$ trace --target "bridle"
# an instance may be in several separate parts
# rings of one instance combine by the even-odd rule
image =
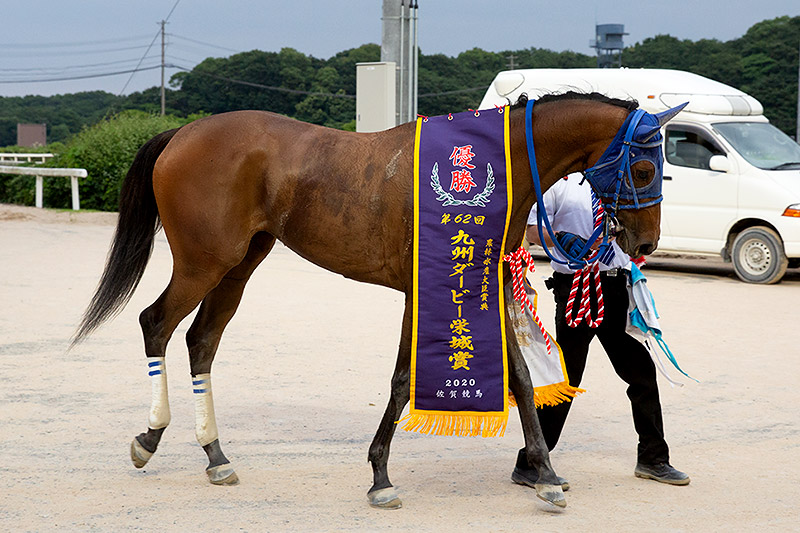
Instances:
[[[662,164],[663,160],[660,147],[663,143],[663,137],[658,129],[646,139],[635,140],[634,135],[639,125],[649,116],[643,109],[637,109],[629,115],[606,150],[595,165],[584,171],[584,177],[606,205],[613,199],[611,210],[613,212],[619,209],[639,209],[660,203],[663,199],[662,192]],[[631,166],[640,161],[648,161],[655,167],[654,178],[645,186],[636,188],[633,179]],[[634,203],[619,204],[620,199],[631,201]],[[640,197],[650,200],[639,202]]]
[[[555,262],[568,265],[570,269],[576,270],[594,262],[611,246],[609,239],[617,225],[615,214],[617,209],[638,209],[654,205],[662,201],[662,157],[661,146],[663,139],[660,130],[661,117],[637,109],[628,115],[612,141],[597,162],[582,173],[604,205],[605,214],[603,223],[596,228],[576,258],[566,252],[556,239],[545,209],[533,142],[532,125],[534,99],[529,99],[526,105],[525,130],[529,161],[537,203],[538,231],[543,248],[550,259]],[[645,186],[636,189],[631,171],[632,165],[640,161],[648,161],[654,165],[655,171],[653,179]],[[555,258],[545,243],[543,227],[547,230],[556,248],[568,261]],[[601,233],[603,237],[598,253],[588,259],[583,259]],[[643,203],[640,198],[647,199]]]

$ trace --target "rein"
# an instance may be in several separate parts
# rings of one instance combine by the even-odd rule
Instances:
[[[659,129],[688,104],[683,104],[653,116],[641,109],[630,112],[610,143],[595,165],[583,171],[584,179],[589,182],[593,192],[594,230],[580,251],[573,255],[567,252],[558,241],[546,213],[534,146],[532,126],[534,99],[529,99],[526,104],[525,119],[525,135],[531,173],[537,204],[537,227],[541,244],[547,256],[554,262],[566,265],[575,272],[567,309],[567,322],[574,328],[583,318],[590,327],[597,327],[602,322],[604,307],[598,261],[613,252],[609,238],[611,225],[616,223],[615,213],[617,209],[639,209],[657,204],[662,201],[662,166],[663,158],[660,147],[664,140]],[[648,184],[637,189],[632,174],[632,165],[641,161],[649,162],[654,168],[653,178]],[[595,280],[597,300],[597,316],[592,319],[589,300],[589,283],[592,273]],[[543,227],[547,231],[555,247],[567,260],[555,258],[545,241]],[[573,318],[572,310],[579,285],[582,285],[582,297],[577,316]],[[602,243],[589,257],[585,257],[602,233]],[[611,205],[603,211],[604,203]],[[639,197],[650,200],[641,202]],[[620,199],[628,201],[623,204]]]
[[[597,328],[602,323],[604,315],[604,302],[598,261],[596,261],[591,265],[587,265],[574,273],[572,284],[566,306],[565,317],[567,325],[573,328],[577,327],[583,319],[590,328]],[[592,190],[592,205],[594,224],[594,229],[603,224],[603,209],[602,204]],[[591,314],[589,285],[591,276],[594,277],[597,308],[596,315],[593,319]],[[583,285],[581,291],[582,297],[576,317],[573,313],[573,307],[579,285]],[[599,250],[595,250],[590,258],[600,257]]]
[[[584,246],[575,257],[567,253],[558,242],[546,214],[534,147],[532,127],[534,99],[529,99],[526,104],[525,135],[531,173],[537,200],[538,229],[543,248],[551,260],[577,270],[597,260],[609,246],[609,227],[615,219],[616,209],[638,209],[654,205],[662,201],[662,159],[660,146],[664,140],[659,130],[662,118],[666,121],[669,117],[650,114],[641,109],[629,113],[613,139],[595,165],[583,171],[584,178],[603,203],[610,204],[602,224],[596,227]],[[648,184],[636,189],[630,167],[640,161],[646,161],[652,164],[655,170],[653,178]],[[553,257],[544,240],[543,225],[548,232],[556,248],[568,260],[564,261]],[[583,259],[602,233],[603,237],[599,253],[588,259]],[[665,112],[671,114],[677,113],[684,106]],[[621,204],[619,199],[628,200],[633,203]],[[642,202],[640,197],[650,200]]]
[[[582,259],[600,235],[603,234],[603,239],[599,251],[604,251],[609,245],[609,218],[613,216],[606,213],[602,224],[596,226],[592,234],[581,251],[574,258],[558,243],[544,208],[543,193],[537,166],[532,131],[532,114],[535,100],[529,99],[526,105],[525,130],[527,149],[534,188],[537,200],[537,226],[541,242],[546,254],[551,260],[561,264],[566,264],[570,269],[578,270],[597,261],[601,254],[595,254],[588,259]],[[544,239],[543,226],[546,228],[557,250],[569,260],[565,261],[556,258],[551,252]]]
[[[633,137],[637,127],[646,113],[640,109],[630,113],[605,152],[594,166],[584,172],[584,177],[592,188],[594,229],[583,248],[573,257],[561,245],[556,238],[546,212],[533,141],[532,124],[534,99],[529,99],[526,105],[525,127],[526,141],[532,178],[537,199],[537,227],[541,243],[547,256],[553,261],[566,265],[575,272],[566,308],[566,320],[568,327],[577,327],[583,319],[590,328],[597,328],[602,323],[604,315],[604,304],[598,260],[603,257],[611,246],[609,239],[609,227],[616,209],[647,207],[661,201],[660,189],[657,198],[640,204],[631,173],[631,147],[649,150],[657,147],[662,143],[658,133],[653,135],[658,141],[644,143],[634,142]],[[555,247],[567,260],[557,259],[551,252],[544,238],[543,225],[548,232]],[[594,279],[597,307],[596,316],[592,317],[590,301],[590,280]],[[584,258],[601,234],[603,238],[600,246],[588,258]],[[610,212],[603,210],[602,201],[614,197]],[[579,285],[582,296],[576,315],[573,311]],[[633,205],[619,205],[620,197],[633,200]],[[600,186],[602,178],[613,179],[605,188]],[[633,195],[622,192],[623,182]],[[621,144],[619,151],[615,156],[616,147]],[[606,190],[613,187],[613,194]],[[641,192],[649,191],[650,185]]]

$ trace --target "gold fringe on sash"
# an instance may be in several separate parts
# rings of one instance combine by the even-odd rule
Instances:
[[[536,409],[545,406],[554,406],[566,401],[570,401],[579,394],[585,392],[585,389],[571,386],[566,380],[564,382],[541,386],[534,387],[534,401]],[[509,405],[513,407],[517,406],[516,400],[510,390],[509,392]]]
[[[406,424],[401,428],[406,431],[412,431],[424,434],[450,436],[470,436],[493,437],[503,436],[507,425],[507,415],[503,414],[484,415],[441,414],[436,413],[419,414],[408,414],[397,422]]]

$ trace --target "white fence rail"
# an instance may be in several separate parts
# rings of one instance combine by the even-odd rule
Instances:
[[[20,167],[11,165],[0,165],[0,174],[28,175],[32,175],[36,177],[35,201],[36,207],[43,208],[43,177],[67,177],[71,178],[72,210],[80,210],[78,179],[87,177],[87,172],[85,169],[65,168]]]
[[[55,155],[51,153],[0,153],[0,165],[10,165],[28,163],[44,163]]]

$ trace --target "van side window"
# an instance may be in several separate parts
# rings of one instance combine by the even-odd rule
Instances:
[[[668,127],[665,148],[666,160],[672,165],[706,170],[710,170],[709,161],[712,155],[724,155],[723,151],[716,146],[704,132],[678,127]]]

